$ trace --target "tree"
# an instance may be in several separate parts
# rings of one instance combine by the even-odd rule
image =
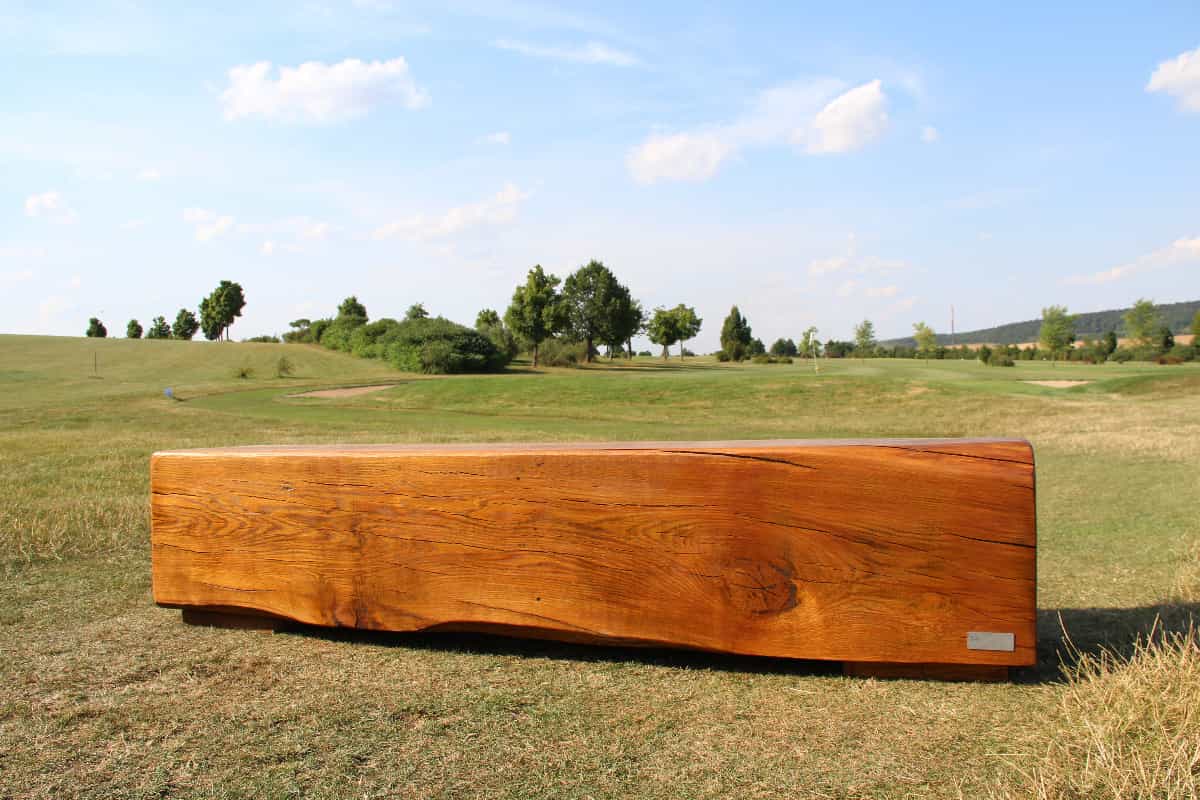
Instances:
[[[239,283],[222,280],[216,289],[200,302],[200,326],[206,338],[210,340],[219,340],[223,334],[228,341],[228,329],[241,314],[246,302],[242,288]]]
[[[1190,329],[1193,337],[1193,345],[1200,347],[1200,310],[1198,309],[1193,318]]]
[[[518,337],[532,346],[533,366],[538,366],[539,344],[562,328],[562,316],[557,287],[561,280],[554,275],[545,273],[539,264],[528,272],[525,283],[516,287],[505,315],[505,323]]]
[[[680,349],[680,358],[683,359],[685,354],[684,343],[693,338],[701,331],[702,319],[697,316],[694,308],[679,303],[672,311],[677,321],[677,332],[679,336]]]
[[[742,316],[737,306],[734,305],[723,323],[720,338],[722,351],[733,361],[741,361],[749,357],[749,350],[753,339],[752,330],[746,318]]]
[[[337,318],[342,320],[359,319],[364,323],[368,320],[368,313],[364,305],[358,301],[357,296],[349,296],[339,304]],[[296,322],[303,323],[306,328],[312,323],[302,319],[291,323],[292,327],[297,327]]]
[[[646,322],[646,316],[640,302],[633,298],[627,287],[618,283],[611,315],[604,338],[611,351],[620,349],[624,344],[628,349],[627,354],[630,358],[632,354],[632,338],[644,329]]]
[[[779,338],[770,347],[769,352],[771,355],[778,356],[790,357],[798,355],[798,349],[795,343],[792,339]]]
[[[1126,332],[1129,337],[1143,346],[1151,346],[1162,324],[1160,316],[1152,301],[1141,297],[1123,316]]]
[[[611,271],[600,262],[593,260],[566,278],[563,284],[562,301],[566,332],[574,339],[585,343],[585,362],[591,362],[594,341],[610,342],[614,327],[613,323],[629,291],[621,286]]]
[[[429,315],[422,303],[415,303],[406,310],[405,320],[412,320],[429,318]]]
[[[86,332],[86,336],[90,338],[107,338],[107,330],[101,321],[95,317],[90,318]]]
[[[200,325],[195,315],[190,310],[181,308],[176,317],[173,325],[171,331],[172,338],[182,340],[191,340],[198,331]]]
[[[752,357],[766,354],[766,348],[761,339],[754,337],[747,347],[746,352],[747,356]]]
[[[1103,337],[1099,344],[1101,350],[1106,358],[1112,355],[1116,350],[1118,346],[1118,339],[1115,331],[1110,330]]]
[[[863,358],[873,351],[876,345],[874,329],[873,323],[868,319],[864,319],[859,325],[855,326],[855,348],[860,357]]]
[[[166,321],[164,317],[160,316],[154,318],[146,334],[146,338],[151,339],[166,339],[171,337],[171,328]]]
[[[913,324],[914,334],[914,338],[917,344],[918,351],[924,358],[928,359],[935,349],[937,344],[936,335],[933,330],[924,321]]]
[[[807,359],[812,359],[812,364],[816,372],[821,372],[821,367],[817,365],[817,357],[821,355],[821,343],[817,338],[817,330],[815,325],[810,325],[800,336],[800,355],[802,355]]]
[[[484,335],[510,360],[515,356],[518,350],[518,346],[514,335],[504,324],[498,313],[491,309],[483,309],[477,315],[475,323],[475,329]]]
[[[1161,352],[1165,353],[1171,350],[1175,344],[1174,334],[1168,326],[1164,325],[1160,327],[1159,332],[1156,338],[1156,345]]]
[[[126,334],[126,338],[135,339],[140,339],[143,333],[143,329],[137,319],[132,319],[127,323]]]
[[[1042,322],[1039,334],[1039,343],[1042,348],[1050,353],[1052,362],[1056,360],[1059,355],[1068,351],[1074,343],[1076,334],[1075,325],[1076,317],[1069,314],[1065,306],[1054,305],[1042,309]]]
[[[662,307],[657,307],[647,325],[646,331],[650,341],[662,347],[662,356],[664,360],[669,359],[669,347],[680,341],[679,322],[677,317],[673,312]]]

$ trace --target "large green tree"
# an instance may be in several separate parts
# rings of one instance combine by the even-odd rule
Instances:
[[[871,354],[876,345],[874,327],[872,322],[868,319],[864,319],[859,325],[855,326],[855,349],[860,358],[864,358]]]
[[[1152,346],[1162,324],[1161,316],[1151,300],[1141,297],[1123,316],[1127,336],[1143,346]]]
[[[741,361],[748,357],[751,344],[753,339],[751,326],[735,304],[723,322],[720,338],[722,352],[732,361]]]
[[[561,280],[554,275],[546,273],[539,264],[528,272],[525,283],[517,286],[504,318],[507,325],[520,339],[532,346],[533,366],[538,366],[539,344],[563,328],[562,308],[557,290]]]
[[[640,302],[633,298],[628,288],[618,283],[618,287],[614,301],[612,313],[603,339],[611,352],[625,348],[627,357],[632,357],[632,338],[643,330],[646,324],[646,315]]]
[[[1050,354],[1052,362],[1071,348],[1076,338],[1076,317],[1069,314],[1065,306],[1053,305],[1042,309],[1042,322],[1039,334],[1039,345]]]
[[[916,342],[918,351],[924,358],[928,359],[933,353],[937,344],[936,335],[932,328],[923,321],[913,324],[914,334],[914,338]]]
[[[86,332],[86,336],[90,338],[107,338],[107,331],[100,319],[96,317],[90,318]]]
[[[199,330],[200,324],[193,312],[187,309],[180,308],[171,330],[171,334],[172,338],[182,340],[191,340]]]
[[[429,314],[422,303],[415,303],[410,306],[406,312],[405,319],[409,321],[413,320],[429,318]]]
[[[694,308],[680,303],[672,311],[677,320],[680,349],[680,357],[682,361],[685,352],[684,343],[698,335],[702,326],[702,319],[698,317]]]
[[[585,362],[591,362],[594,342],[608,343],[612,341],[615,320],[620,313],[623,303],[629,302],[628,290],[619,283],[611,271],[600,261],[593,260],[567,277],[563,284],[562,303],[566,333],[572,338],[585,344]]]
[[[217,340],[223,337],[229,338],[228,329],[241,314],[246,303],[242,287],[237,283],[223,279],[215,290],[200,302],[200,324],[205,337],[210,340]]]
[[[366,322],[368,318],[368,313],[364,305],[359,301],[357,297],[352,295],[346,298],[339,304],[338,309],[337,319],[342,320],[361,320],[362,324]],[[303,320],[306,327],[311,324],[308,320]]]
[[[677,316],[670,310],[658,306],[654,311],[647,325],[646,332],[650,341],[662,347],[662,356],[664,360],[669,359],[669,347],[680,341],[679,322]]]
[[[127,323],[126,334],[126,338],[135,339],[141,339],[143,332],[143,328],[137,319],[132,319]]]
[[[153,319],[149,328],[146,333],[146,338],[151,339],[166,339],[171,337],[171,328],[163,316],[158,316]]]

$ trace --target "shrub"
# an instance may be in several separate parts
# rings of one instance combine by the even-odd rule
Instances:
[[[999,367],[1015,367],[1015,360],[1004,350],[997,349],[992,351],[986,363],[990,366]]]
[[[648,350],[638,351],[637,355],[640,356],[648,357],[652,357],[652,353]]]
[[[717,361],[722,362],[728,362],[732,360],[730,355],[724,350],[720,350],[716,352]]]
[[[280,357],[276,363],[276,376],[281,378],[293,375],[294,371],[294,366],[291,360],[285,355]]]
[[[1171,354],[1163,354],[1158,356],[1154,359],[1154,363],[1161,365],[1176,365],[1184,363],[1184,359]]]
[[[775,356],[767,354],[757,354],[750,359],[754,364],[774,364],[778,363],[789,364],[793,363],[793,359],[788,356]]]
[[[993,351],[988,345],[984,344],[978,350],[978,359],[985,364],[989,363]]]
[[[234,370],[234,377],[240,379],[248,379],[252,377],[254,372],[253,368],[248,365],[242,365]]]
[[[271,335],[261,335],[259,336],[251,337],[244,340],[244,342],[255,343],[280,343],[280,339],[278,337]]]
[[[559,338],[552,338],[542,341],[539,350],[539,364],[544,366],[571,367],[583,362],[586,344],[579,342],[572,342]]]
[[[1189,362],[1197,359],[1197,348],[1195,344],[1175,344],[1167,354],[1168,356],[1178,358],[1182,361]]]
[[[1133,351],[1127,348],[1118,348],[1109,356],[1109,360],[1119,363],[1125,363],[1134,359],[1134,355]]]
[[[384,357],[385,344],[383,340],[394,333],[401,323],[391,318],[383,318],[373,322],[356,326],[349,335],[348,344],[349,351],[357,356],[367,358],[380,358]]]
[[[400,370],[435,374],[494,371],[503,368],[509,361],[507,354],[499,351],[490,339],[474,330],[442,318],[417,317],[390,325],[373,343],[384,357]]]

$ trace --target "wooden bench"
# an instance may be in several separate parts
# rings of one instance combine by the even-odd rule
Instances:
[[[251,447],[156,452],[151,461],[153,590],[158,605],[183,609],[186,621],[267,627],[284,621],[382,631],[481,631],[582,642],[671,646],[739,654],[842,661],[848,674],[1003,679],[1009,667],[1032,665],[1036,657],[1036,534],[1034,464],[1030,444],[1017,440],[911,440]]]

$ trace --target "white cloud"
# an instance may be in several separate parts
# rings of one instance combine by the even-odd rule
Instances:
[[[850,90],[831,101],[816,115],[808,132],[796,139],[805,141],[807,152],[815,154],[844,153],[860,149],[881,136],[887,129],[889,120],[886,110],[886,98],[880,80],[875,80]]]
[[[482,225],[494,225],[509,222],[516,218],[519,206],[529,195],[510,182],[493,196],[477,203],[452,208],[440,215],[432,216],[421,214],[381,226],[374,233],[375,239],[399,238],[415,241],[451,236],[470,228]]]
[[[711,178],[725,159],[735,151],[737,145],[719,133],[697,134],[682,133],[671,135],[653,136],[629,153],[626,160],[627,167],[636,181],[643,183],[652,183],[658,180],[685,180],[702,181]]]
[[[541,46],[513,40],[499,40],[493,43],[495,47],[533,57],[574,63],[599,64],[626,67],[640,63],[638,58],[630,53],[618,50],[600,42],[593,41],[577,46]]]
[[[888,125],[882,83],[877,80],[829,99],[844,88],[844,84],[830,80],[817,80],[778,86],[761,92],[745,112],[730,122],[705,126],[689,131],[653,134],[627,154],[626,165],[632,177],[643,184],[661,180],[683,180],[702,181],[711,178],[725,162],[746,147],[790,142],[812,153],[844,152],[859,148],[881,135]]]
[[[866,287],[866,295],[869,297],[891,297],[896,295],[899,290],[897,286],[889,285],[890,286],[876,287]]]
[[[511,137],[509,131],[496,131],[480,137],[479,142],[487,144],[509,145],[511,142]]]
[[[143,218],[129,220],[120,224],[119,228],[123,230],[138,230],[145,226],[148,220]]]
[[[232,216],[226,215],[220,215],[210,210],[195,208],[188,208],[183,213],[183,220],[195,226],[195,237],[197,241],[206,242],[218,237],[227,232],[233,225],[234,220]]]
[[[7,261],[18,262],[26,262],[46,258],[47,252],[43,247],[16,245],[8,245],[6,246],[0,246],[0,263]]]
[[[269,240],[263,242],[260,248],[260,253],[263,255],[270,256],[275,252],[276,246],[274,242]]]
[[[67,287],[74,290],[81,288],[82,284],[81,276],[77,275],[73,275],[69,280],[67,284]]]
[[[1194,50],[1187,51],[1172,59],[1161,62],[1152,74],[1146,88],[1146,92],[1164,92],[1178,99],[1181,109],[1194,112],[1200,112],[1200,47]]]
[[[855,280],[848,280],[844,282],[837,288],[836,293],[839,297],[848,297],[852,295],[859,285],[859,282]]]
[[[1095,273],[1075,275],[1063,279],[1062,283],[1072,285],[1101,284],[1119,280],[1144,271],[1181,264],[1200,263],[1200,236],[1193,238],[1181,238],[1167,246],[1140,257],[1128,263]]]
[[[159,170],[152,168],[145,168],[138,173],[137,178],[139,181],[148,182],[152,182],[160,180],[162,176],[161,172]]]
[[[79,218],[74,210],[67,206],[59,192],[55,191],[48,191],[28,196],[24,202],[25,214],[30,217],[42,217],[58,223],[67,224],[73,223]]]
[[[921,141],[928,144],[936,143],[940,139],[940,135],[937,129],[932,126],[923,126],[921,133]]]
[[[293,67],[281,67],[277,79],[271,76],[272,64],[266,61],[233,67],[229,72],[229,87],[220,95],[226,120],[252,116],[289,121],[331,122],[361,117],[380,104],[396,102],[409,109],[417,109],[429,105],[429,94],[414,83],[404,58],[398,57],[387,61],[365,62],[351,58],[335,64],[312,61]]]

